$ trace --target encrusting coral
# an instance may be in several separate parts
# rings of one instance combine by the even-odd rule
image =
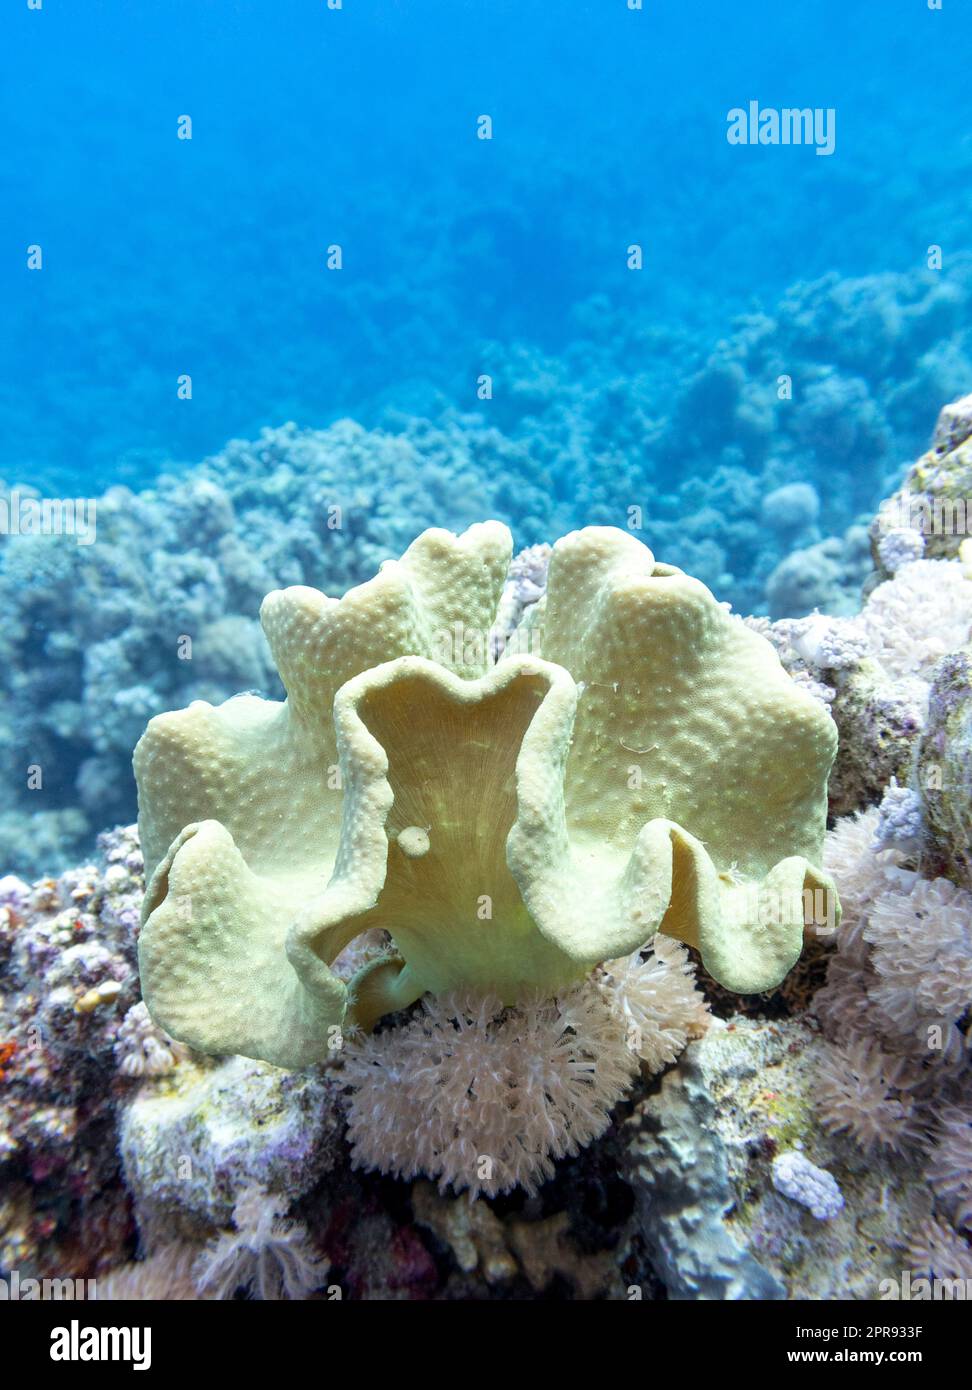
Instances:
[[[628,533],[597,526],[570,534],[552,549],[546,594],[529,608],[530,652],[489,664],[490,638],[511,555],[511,534],[495,521],[464,532],[427,531],[374,578],[336,600],[304,586],[273,592],[260,615],[288,697],[283,705],[244,694],[215,708],[203,702],[152,720],[134,755],[147,877],[140,962],[144,996],[159,1026],[203,1052],[238,1052],[292,1068],[326,1057],[341,1024],[369,1024],[429,993],[467,992],[510,1005],[534,993],[553,998],[600,963],[638,951],[658,930],[697,948],[708,971],[732,991],[757,992],[778,984],[800,955],[813,891],[831,895],[831,881],[818,869],[836,730],[825,709],[785,674],[770,644],[728,613],[701,583],[664,564]],[[389,931],[394,947],[345,982],[328,968],[350,941],[376,926]]]

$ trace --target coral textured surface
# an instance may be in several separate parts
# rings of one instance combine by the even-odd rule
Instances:
[[[261,617],[289,698],[282,705],[247,696],[154,718],[135,752],[141,835],[149,877],[140,950],[141,977],[152,1016],[177,1038],[209,1053],[241,1052],[289,1067],[321,1059],[344,1018],[368,1025],[423,995],[470,989],[511,1004],[533,989],[552,995],[600,962],[637,950],[658,931],[697,947],[707,970],[731,990],[754,993],[777,986],[800,954],[814,892],[833,898],[830,883],[817,867],[825,824],[826,781],[837,743],[832,719],[783,670],[771,645],[725,611],[701,583],[663,564],[637,539],[609,528],[586,528],[553,546],[545,595],[531,614],[531,654],[486,665],[512,544],[504,526],[486,522],[461,535],[429,530],[375,578],[336,601],[303,586],[270,594]],[[328,968],[350,940],[376,926],[389,931],[397,951],[369,964],[347,984]],[[475,818],[468,815],[468,788],[479,788]],[[785,756],[792,774],[782,783],[776,769]]]

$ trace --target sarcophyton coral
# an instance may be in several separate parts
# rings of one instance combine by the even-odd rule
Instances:
[[[488,521],[462,534],[428,530],[372,580],[335,599],[303,586],[269,594],[260,615],[288,697],[282,704],[243,694],[216,708],[204,702],[152,720],[134,755],[148,881],[139,958],[145,997],[156,1021],[175,1037],[209,1053],[237,1052],[293,1068],[325,1056],[343,1022],[366,1025],[430,992],[469,991],[510,1004],[530,993],[552,996],[602,962],[635,952],[659,930],[697,948],[710,973],[735,992],[761,991],[779,983],[801,953],[808,897],[831,893],[830,881],[815,868],[825,827],[827,775],[835,753],[836,729],[826,712],[785,674],[770,644],[728,613],[703,584],[664,564],[631,535],[606,527],[573,532],[553,547],[546,596],[529,610],[529,631],[506,658],[489,666],[490,634],[510,560],[511,537],[504,525]],[[349,942],[374,926],[388,930],[395,946],[345,982],[328,967]]]

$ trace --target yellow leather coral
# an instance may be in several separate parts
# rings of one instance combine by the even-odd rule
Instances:
[[[554,994],[598,964],[633,952],[659,930],[698,948],[710,974],[734,991],[753,992],[776,986],[800,955],[810,889],[833,890],[818,869],[836,732],[828,713],[785,674],[771,646],[720,605],[703,584],[655,560],[643,544],[619,529],[587,527],[554,546],[545,598],[530,612],[529,651],[489,665],[488,638],[512,552],[507,528],[489,521],[462,534],[428,530],[397,560],[338,601],[303,586],[269,594],[261,619],[288,695],[283,704],[243,694],[216,708],[202,702],[152,720],[135,753],[147,887],[139,954],[144,994],[154,1018],[172,1035],[206,1052],[246,1054],[288,1067],[320,1059],[346,1018],[366,1024],[430,991],[469,990],[504,1000]],[[346,983],[328,967],[351,941],[374,926],[388,930],[394,946]]]

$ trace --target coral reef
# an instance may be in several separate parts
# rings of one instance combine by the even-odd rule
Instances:
[[[972,395],[967,395],[943,408],[938,419],[930,448],[913,466],[896,492],[882,503],[870,528],[876,563],[885,571],[894,573],[896,554],[902,543],[909,544],[930,559],[957,558],[962,541],[968,536],[972,521],[967,509],[972,505]]]
[[[653,1264],[671,1299],[771,1299],[784,1297],[784,1285],[757,1262],[745,1247],[736,1241],[723,1218],[733,1202],[724,1142],[715,1129],[716,1104],[689,1059],[665,1078],[657,1095],[641,1102],[628,1124],[632,1135],[627,1149],[628,1174],[638,1198],[639,1231],[649,1246]]]
[[[920,546],[900,551],[890,576],[872,585],[859,612],[847,617],[814,613],[802,619],[750,619],[750,625],[773,642],[787,671],[826,702],[840,731],[838,754],[828,788],[831,813],[845,816],[884,797],[891,786],[909,797],[912,816],[919,798],[928,835],[936,840],[939,863],[957,873],[966,833],[965,724],[968,710],[965,651],[972,631],[972,583],[961,559],[908,558],[924,552]]]
[[[917,1239],[931,1215],[932,1199],[915,1155],[864,1154],[821,1124],[817,1088],[827,1044],[805,1020],[736,1019],[689,1045],[676,1067],[664,1076],[660,1091],[637,1104],[628,1123],[627,1170],[637,1198],[638,1223],[628,1240],[646,1239],[651,1266],[658,1271],[670,1299],[821,1298],[878,1299],[883,1278],[901,1278],[903,1237]],[[798,1148],[809,1163],[837,1178],[843,1205],[830,1198],[825,1219],[778,1190],[773,1174],[780,1157]]]
[[[72,536],[0,535],[0,599],[8,616],[1,638],[0,768],[10,797],[0,818],[0,862],[25,875],[65,867],[91,852],[96,830],[136,814],[129,753],[148,716],[200,699],[216,703],[243,688],[280,694],[255,613],[262,595],[284,585],[307,584],[335,594],[365,579],[428,525],[460,529],[486,513],[502,520],[530,547],[588,522],[627,527],[665,560],[697,576],[742,612],[780,617],[853,613],[871,562],[866,528],[879,497],[897,483],[901,464],[922,450],[933,403],[955,394],[972,375],[968,329],[972,260],[956,256],[946,284],[931,272],[843,280],[833,275],[794,286],[767,312],[744,315],[714,347],[688,332],[650,330],[623,300],[594,299],[574,310],[575,345],[567,361],[554,362],[535,345],[510,341],[483,345],[476,361],[496,361],[497,391],[475,414],[449,409],[431,392],[427,419],[388,410],[373,429],[343,419],[321,431],[285,425],[236,441],[191,469],[168,464],[150,488],[112,487],[97,499],[97,540],[80,547]],[[967,494],[966,406],[952,406],[908,492],[939,500]],[[956,553],[955,536],[933,543],[928,557]],[[779,396],[781,378],[791,381],[792,394]]]
[[[364,579],[412,540],[415,516],[471,521],[483,505],[482,459],[504,447],[486,428],[469,438],[455,423],[438,430],[420,421],[398,434],[370,431],[344,420],[324,431],[266,430],[253,442],[235,441],[188,476],[167,474],[140,494],[116,486],[98,500],[96,541],[82,546],[70,535],[0,535],[0,597],[11,615],[1,638],[5,694],[0,730],[0,769],[9,788],[23,788],[21,809],[0,822],[2,862],[27,874],[87,851],[95,827],[134,816],[134,789],[130,772],[131,750],[151,715],[198,698],[218,702],[241,688],[279,694],[277,676],[255,614],[265,593],[282,585],[307,583],[338,591]],[[518,489],[520,504],[541,493],[542,476]]]
[[[372,601],[382,598],[374,645],[359,668],[333,666],[338,735],[318,756],[318,814],[334,817],[334,862],[348,864],[371,826],[385,874],[374,901],[395,911],[352,913],[315,984],[353,1007],[297,1073],[246,1056],[204,1057],[153,1023],[137,972],[143,856],[134,826],[104,835],[90,862],[48,878],[0,877],[0,1273],[95,1275],[100,1298],[333,1298],[818,1299],[922,1296],[917,1281],[972,1279],[972,898],[968,770],[971,592],[965,556],[934,545],[919,526],[883,526],[873,534],[875,573],[857,610],[739,620],[666,565],[631,584],[608,559],[642,554],[633,537],[595,531],[526,552],[507,570],[509,539],[491,528],[459,542],[440,533],[339,603],[302,589],[270,602],[268,628],[290,703],[314,714],[314,664],[347,614],[364,642]],[[622,724],[607,809],[657,812],[666,726],[661,689],[683,670],[707,687],[715,671],[697,640],[694,672],[679,642],[660,643],[666,664],[632,674],[629,641],[650,645],[637,620],[641,595],[661,578],[679,602],[651,610],[653,643],[686,610],[722,656],[773,646],[790,681],[773,662],[717,691],[720,710],[739,705],[744,682],[783,681],[785,708],[842,741],[829,792],[834,823],[814,852],[822,883],[835,882],[844,914],[815,924],[804,960],[781,987],[740,999],[719,984],[703,939],[674,940],[670,908],[632,944],[613,936],[569,978],[540,976],[515,999],[481,987],[471,996],[429,976],[426,994],[362,1032],[389,1003],[374,983],[400,974],[409,930],[388,933],[444,838],[421,800],[399,801],[411,776],[394,728],[414,707],[378,709],[395,684],[427,666],[452,668],[443,686],[504,689],[556,661],[580,690],[564,803],[579,795],[600,796],[605,711],[616,698],[605,634],[616,634],[627,680],[652,693],[652,732]],[[254,755],[263,703],[247,695],[227,706],[242,738],[239,768],[226,772],[226,743],[209,743],[213,783],[246,855],[275,822],[271,777],[284,763],[277,743],[269,766]],[[803,552],[821,543],[813,496],[782,471],[768,489],[762,523]],[[150,871],[197,811],[175,741],[165,744],[174,805],[143,825]],[[220,885],[202,875],[171,922],[173,934],[207,929],[207,902],[236,904],[237,880]],[[932,452],[958,469],[967,437],[965,402],[942,414]],[[232,622],[219,635],[227,662],[202,699],[219,699],[254,649]],[[701,836],[730,896],[748,869],[709,822]],[[281,873],[295,873],[319,823],[305,814],[306,838],[281,830]],[[680,783],[663,813],[694,836],[700,802]],[[357,772],[352,713],[361,712],[382,755]],[[589,621],[605,574],[612,604],[624,597],[622,624]],[[412,594],[407,652],[387,652],[405,590]],[[374,816],[341,818],[341,800],[355,779]],[[485,822],[483,761],[460,781]],[[724,796],[726,784],[703,759],[699,796]],[[825,381],[813,399],[821,423],[840,392]],[[248,960],[240,955],[228,982],[246,998]],[[270,974],[288,965],[280,927]],[[205,966],[188,965],[183,986],[204,984]],[[220,712],[198,707],[188,715],[207,727]],[[454,731],[441,727],[435,747],[455,748]],[[622,869],[636,834],[610,859]],[[591,886],[573,890],[586,912]],[[734,802],[728,817],[746,840]],[[279,924],[278,897],[264,915]],[[263,688],[276,678],[264,658]]]
[[[770,616],[777,619],[795,615],[805,615],[819,609],[839,616],[857,612],[861,587],[870,570],[870,551],[867,533],[861,525],[849,528],[842,537],[829,537],[808,547],[794,550],[773,569],[766,582],[766,600]]]
[[[119,1119],[119,1147],[140,1230],[151,1245],[157,1244],[155,1233],[183,1232],[188,1239],[207,1229],[228,1227],[234,1206],[244,1189],[258,1188],[270,1197],[283,1195],[292,1202],[309,1190],[335,1161],[341,1130],[333,1079],[313,1073],[291,1074],[246,1058],[234,1057],[217,1067],[203,1059],[181,1061],[176,1073],[137,1091]]]
[[[131,1085],[117,1060],[130,1052],[127,1018],[138,1002],[136,943],[143,882],[137,838],[133,827],[101,836],[101,861],[29,885],[8,875],[2,881],[0,917],[0,1181],[5,1197],[0,1214],[0,1265],[23,1268],[57,1246],[61,1273],[94,1274],[116,1259],[130,1236],[131,1217],[114,1142],[118,1112]]]
[[[841,890],[844,912],[824,988],[816,994],[812,1006],[831,1042],[818,1071],[820,1122],[830,1134],[846,1134],[863,1154],[887,1153],[923,1167],[923,1182],[934,1196],[936,1218],[962,1229],[969,1225],[972,1140],[972,892],[945,878],[927,878],[906,865],[921,855],[912,835],[906,848],[884,846],[881,808],[839,822],[829,835],[824,858]],[[947,1242],[953,1253],[959,1248],[951,1235]]]

